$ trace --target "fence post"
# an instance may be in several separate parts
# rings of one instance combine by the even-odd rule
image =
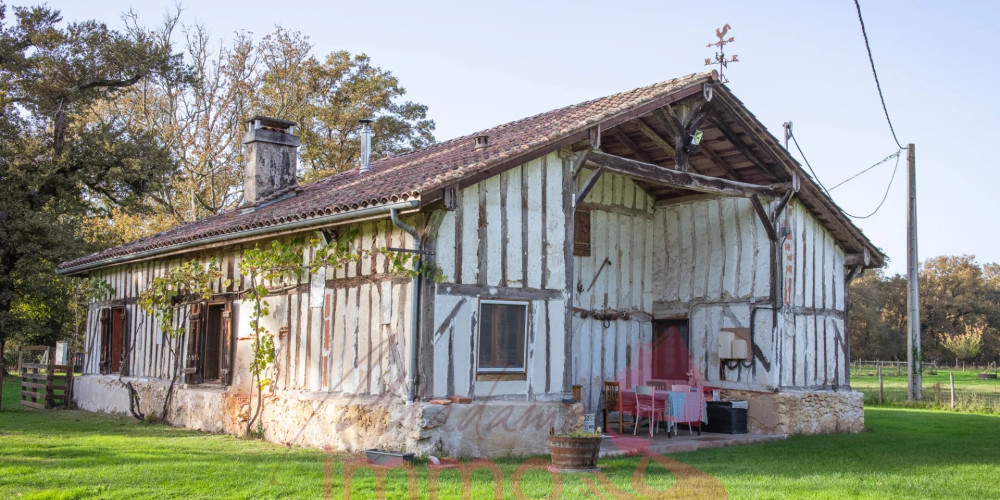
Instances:
[[[955,391],[954,376],[953,372],[950,372],[950,406],[953,411],[955,408]]]
[[[879,404],[883,404],[884,400],[883,387],[882,368],[880,363],[877,372],[878,373],[879,389],[878,398]]]

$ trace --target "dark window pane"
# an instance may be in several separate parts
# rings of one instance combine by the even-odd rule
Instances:
[[[524,370],[524,359],[525,323],[528,305],[510,304],[482,303],[480,311],[479,362],[479,368],[490,370],[503,369]]]

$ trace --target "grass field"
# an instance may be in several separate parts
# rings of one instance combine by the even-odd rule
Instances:
[[[333,498],[344,497],[344,472],[352,457],[195,432],[78,411],[29,411],[18,407],[17,380],[8,379],[0,412],[0,498],[322,498],[326,492]],[[1000,498],[1000,416],[892,408],[867,409],[867,431],[858,435],[801,436],[775,443],[672,455],[673,459],[704,473],[705,489],[714,482],[733,498],[889,498]],[[562,498],[591,498],[595,491],[633,497],[639,488],[661,493],[675,483],[675,476],[653,461],[641,476],[643,458],[601,459],[601,475],[581,474],[562,476]],[[512,482],[523,459],[496,460],[503,478],[503,496],[513,498],[516,488],[530,498],[540,498],[552,491],[553,477],[543,470],[531,470]],[[354,498],[374,498],[375,477],[369,469],[355,473],[351,488]],[[442,472],[438,481],[440,498],[458,498],[463,491],[458,471]],[[471,475],[471,498],[490,498],[494,493],[491,473],[482,470]],[[386,498],[407,496],[408,473],[398,469],[387,476]],[[418,498],[428,498],[428,466],[419,462],[415,468]]]
[[[950,405],[950,385],[949,374],[954,373],[956,392],[956,401],[958,409],[982,412],[993,412],[1000,413],[1000,382],[996,379],[985,380],[976,378],[980,371],[969,370],[965,371],[957,371],[938,369],[936,373],[924,372],[922,385],[925,402],[911,405],[916,406],[943,407]],[[885,401],[892,404],[905,404],[906,397],[907,379],[905,368],[897,376],[895,368],[883,368],[883,388]],[[865,393],[865,404],[876,404],[878,397],[878,380],[877,373],[871,366],[860,369],[853,368],[851,372],[851,385],[854,389]]]

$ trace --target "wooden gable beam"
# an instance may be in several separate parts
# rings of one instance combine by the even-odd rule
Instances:
[[[757,195],[751,195],[750,199],[754,208],[762,223],[767,233],[768,237],[771,242],[777,242],[778,238],[777,233],[770,218]]]
[[[759,196],[771,198],[778,198],[778,192],[772,187],[746,183],[686,172],[682,172],[655,165],[596,151],[592,151],[588,161],[597,166],[632,178],[663,185],[692,191],[743,197]]]
[[[575,196],[575,205],[578,206],[582,204],[584,200],[591,190],[595,187],[596,183],[604,172],[604,167],[600,167],[590,175],[579,190]],[[581,165],[581,171],[582,169],[582,163]]]

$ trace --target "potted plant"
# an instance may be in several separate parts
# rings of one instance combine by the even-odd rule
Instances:
[[[549,438],[551,459],[554,467],[562,471],[597,471],[597,461],[601,446],[601,429],[599,428],[594,432],[573,432],[556,434],[551,428]]]

